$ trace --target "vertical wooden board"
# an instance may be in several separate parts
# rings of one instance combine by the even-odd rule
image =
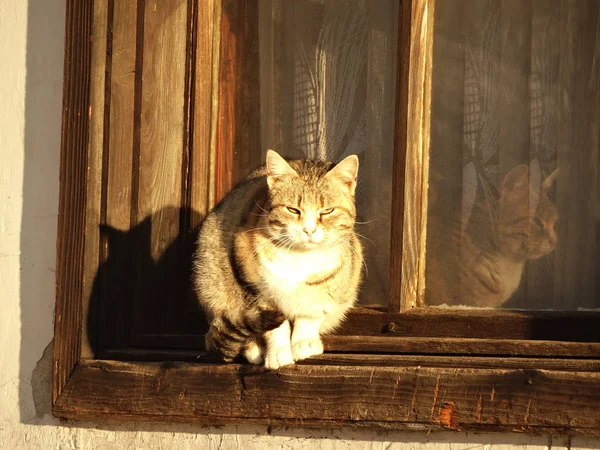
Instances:
[[[427,277],[441,277],[451,283],[458,283],[458,279],[454,275],[456,271],[444,264],[450,254],[457,251],[449,246],[452,226],[460,217],[462,190],[463,146],[463,134],[465,57],[463,0],[437,2],[434,20],[434,33],[432,78],[430,168],[427,239],[426,289],[424,303],[427,304]]]
[[[80,357],[82,311],[84,246],[86,212],[88,140],[90,71],[91,61],[93,5],[91,1],[79,1],[71,0],[67,3],[63,100],[61,142],[59,207],[58,222],[55,325],[55,329],[52,402],[56,402]]]
[[[152,214],[151,254],[156,260],[178,234],[179,230],[179,215],[166,208],[170,206],[180,207],[181,193],[182,159],[184,143],[186,80],[187,0],[164,2],[157,0],[147,0],[145,6],[141,118],[139,181],[137,196],[137,220],[142,221],[147,215]]]
[[[260,113],[260,103],[258,17],[258,0],[223,0],[220,31],[219,82],[219,91],[215,175],[216,202],[220,200],[231,188],[253,169],[261,164]]]
[[[398,64],[410,64],[409,72],[400,72],[408,78],[402,82],[408,84],[399,88],[399,102],[405,102],[406,113],[400,112],[398,119],[406,123],[401,123],[397,137],[405,137],[404,143],[396,141],[396,150],[399,146],[406,146],[404,178],[398,176],[399,154],[395,160],[396,167],[393,192],[397,192],[398,182],[408,181],[404,184],[402,228],[400,296],[401,302],[397,302],[397,294],[392,291],[389,309],[396,310],[414,307],[423,294],[424,282],[427,197],[429,154],[430,84],[433,27],[433,2],[426,0],[413,0],[412,6],[402,9],[402,27],[406,26],[405,15],[410,8],[411,23],[408,58],[403,53],[399,59]],[[391,257],[391,273],[390,288],[394,289],[398,287],[394,280],[397,273],[397,255]],[[393,207],[392,220],[394,220],[400,205],[396,203]],[[398,250],[397,242],[393,238],[392,245],[395,254]],[[392,234],[398,233],[398,227],[393,227]],[[399,33],[402,37],[405,31]]]
[[[106,224],[123,231],[130,229],[131,205],[132,159],[134,124],[134,92],[136,72],[136,50],[137,6],[136,2],[126,1],[114,1],[111,31],[112,30],[109,111],[110,111],[108,140],[106,144],[108,155],[106,181]]]
[[[108,7],[105,92],[104,97],[105,105],[103,121],[104,133],[102,160],[102,194],[100,218],[100,235],[99,264],[91,294],[94,307],[88,314],[88,324],[98,322],[99,330],[94,350],[126,346],[129,333],[133,293],[131,276],[133,259],[127,253],[135,247],[130,244],[131,234],[125,234],[130,230],[131,208],[132,162],[135,113],[134,102],[134,93],[136,74],[136,55],[137,3],[108,0]]]
[[[83,299],[82,316],[86,325],[82,327],[81,358],[94,358],[97,339],[97,318],[98,298],[93,297],[93,284],[99,266],[100,246],[101,203],[102,181],[102,163],[104,136],[105,90],[107,47],[108,13],[109,0],[100,0],[93,3],[93,25],[91,57],[90,100],[87,189],[86,206],[86,229],[84,247],[84,258]]]
[[[189,200],[189,206],[194,213],[190,218],[190,228],[197,227],[210,208],[209,200],[210,182],[210,162],[213,149],[211,141],[212,136],[213,92],[215,88],[213,76],[213,65],[217,60],[213,52],[213,41],[216,28],[215,17],[215,0],[199,1],[196,6],[195,43],[193,67],[193,96],[191,108],[192,113],[190,159],[188,192]]]
[[[162,270],[157,269],[159,261],[165,252],[179,238],[182,194],[183,157],[186,144],[186,98],[188,26],[188,0],[169,1],[149,0],[144,4],[143,39],[140,96],[139,160],[134,160],[134,182],[137,171],[139,183],[134,201],[136,225],[134,234],[138,264],[136,296],[134,310],[134,327],[137,332],[157,332],[166,327],[173,315],[169,313],[169,280],[178,272],[173,260],[160,266]]]
[[[388,310],[392,313],[416,306],[416,298],[414,304],[410,305],[410,299],[403,300],[403,251],[404,217],[406,213],[405,184],[407,179],[405,172],[407,161],[408,113],[409,89],[410,57],[411,24],[412,16],[412,1],[403,1],[400,6],[398,18],[398,29],[397,66],[398,70],[396,90],[396,103],[395,108],[396,122],[394,132],[394,154],[392,188],[390,258],[390,274],[388,302]]]
[[[556,156],[557,148],[557,130],[562,125],[558,122],[560,93],[558,84],[560,53],[560,3],[553,0],[532,0],[532,20],[529,109],[530,113],[530,160],[537,162],[546,176],[557,166]],[[552,307],[554,266],[559,251],[555,251],[550,255],[528,264],[526,270],[527,277],[522,281],[527,298],[527,308],[532,309],[546,309]]]

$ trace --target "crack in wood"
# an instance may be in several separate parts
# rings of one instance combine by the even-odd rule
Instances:
[[[396,396],[398,391],[400,380],[401,382],[401,373],[399,372],[397,376],[396,380],[394,384],[392,399],[395,399]]]
[[[478,398],[476,408],[476,419],[478,423],[481,423],[482,415],[482,395],[480,394],[478,394]]]
[[[439,391],[440,380],[440,376],[437,376],[435,390],[434,388],[433,400],[431,409],[431,413],[430,417],[433,418],[436,404],[437,402]]]
[[[524,418],[524,423],[527,424],[529,420],[531,404],[532,404],[532,399],[530,398],[528,402],[528,403],[526,411]]]

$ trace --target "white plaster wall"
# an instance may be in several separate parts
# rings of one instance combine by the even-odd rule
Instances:
[[[0,0],[0,449],[179,449],[262,449],[279,448],[352,449],[498,449],[511,448],[536,449],[574,447],[600,449],[600,440],[577,438],[571,442],[568,437],[528,436],[515,434],[407,433],[337,430],[307,430],[242,426],[217,428],[162,424],[60,422],[49,415],[54,293],[56,223],[57,219],[63,41],[65,0]]]

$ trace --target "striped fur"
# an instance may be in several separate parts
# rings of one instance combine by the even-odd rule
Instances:
[[[323,350],[319,335],[336,329],[356,299],[361,278],[362,249],[354,230],[355,212],[354,195],[358,165],[357,156],[350,156],[337,165],[329,162],[301,160],[287,162],[273,151],[268,151],[266,165],[253,172],[226,196],[207,217],[200,231],[194,267],[194,285],[201,303],[211,324],[206,340],[206,348],[229,361],[242,354],[254,363],[264,358],[267,368],[276,368]]]

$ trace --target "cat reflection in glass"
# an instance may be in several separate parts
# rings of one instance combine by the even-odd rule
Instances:
[[[431,256],[427,259],[426,302],[428,306],[445,304],[495,308],[503,306],[519,287],[526,262],[546,256],[554,250],[557,242],[555,227],[558,217],[557,211],[548,192],[558,174],[558,168],[535,187],[530,180],[529,166],[520,164],[504,176],[499,189],[499,197],[495,214],[484,213],[487,219],[477,226],[464,227],[459,219],[449,223],[432,218],[429,233],[442,233],[441,227],[449,227],[449,242],[439,242],[431,250]]]
[[[201,228],[194,263],[194,286],[211,326],[205,338],[206,348],[229,362],[242,354],[249,362],[275,369],[324,352],[320,335],[335,330],[355,302],[361,278],[362,248],[354,229],[356,213],[355,194],[359,157],[350,155],[336,165],[330,162],[302,160],[288,161],[270,149],[266,156],[266,165],[253,172],[228,194],[208,215]]]

